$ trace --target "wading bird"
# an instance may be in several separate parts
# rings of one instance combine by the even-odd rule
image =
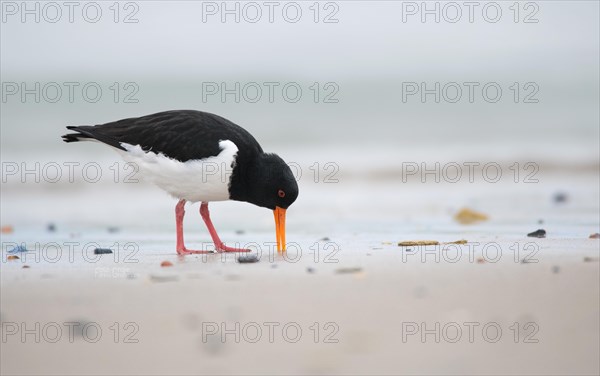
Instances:
[[[251,134],[241,127],[226,119],[213,114],[190,110],[176,110],[163,112],[136,118],[130,118],[99,125],[66,126],[74,132],[61,136],[65,142],[96,141],[109,145],[119,151],[125,160],[136,165],[142,177],[154,183],[179,200],[176,207],[177,254],[211,253],[203,250],[189,250],[184,246],[183,229],[184,207],[186,202],[201,202],[200,213],[209,231],[217,252],[247,252],[247,249],[238,249],[226,246],[219,237],[210,219],[208,203],[212,201],[234,200],[247,202],[273,210],[275,219],[277,249],[284,251],[286,246],[285,229],[286,210],[298,197],[298,185],[288,165],[276,154],[264,153],[260,145]]]

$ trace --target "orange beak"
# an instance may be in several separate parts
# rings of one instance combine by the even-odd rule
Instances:
[[[275,220],[276,229],[277,251],[285,251],[286,249],[285,223],[286,217],[286,209],[281,208],[279,207],[275,207],[277,208],[273,211]]]

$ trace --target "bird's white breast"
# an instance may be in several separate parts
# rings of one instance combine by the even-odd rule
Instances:
[[[138,174],[144,179],[152,182],[176,198],[193,202],[204,201],[223,201],[229,199],[229,185],[238,150],[237,146],[231,140],[221,140],[219,144],[221,151],[219,155],[199,160],[190,160],[183,162],[170,158],[161,153],[155,153],[151,151],[145,151],[138,145],[133,145],[125,143],[120,143],[127,151],[120,151],[125,160],[134,164],[139,168]]]

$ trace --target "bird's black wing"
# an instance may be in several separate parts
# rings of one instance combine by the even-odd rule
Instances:
[[[262,153],[262,148],[249,132],[225,118],[205,112],[189,110],[177,110],[163,112],[136,118],[130,118],[104,124],[92,126],[67,126],[68,129],[78,132],[62,136],[65,142],[72,142],[92,138],[119,149],[125,150],[120,143],[139,145],[144,150],[162,154],[182,162],[193,159],[201,159],[218,155],[221,151],[218,141],[225,140],[230,140],[235,143],[239,150],[239,154],[250,157]]]

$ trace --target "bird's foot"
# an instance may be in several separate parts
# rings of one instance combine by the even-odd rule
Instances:
[[[182,248],[178,248],[177,250],[177,254],[180,255],[200,254],[210,254],[214,253],[213,251],[205,250],[190,250],[184,247]]]
[[[221,253],[222,252],[232,252],[236,253],[240,252],[251,252],[251,250],[250,249],[246,249],[229,247],[221,243],[222,244],[217,244],[216,247],[217,252]]]

